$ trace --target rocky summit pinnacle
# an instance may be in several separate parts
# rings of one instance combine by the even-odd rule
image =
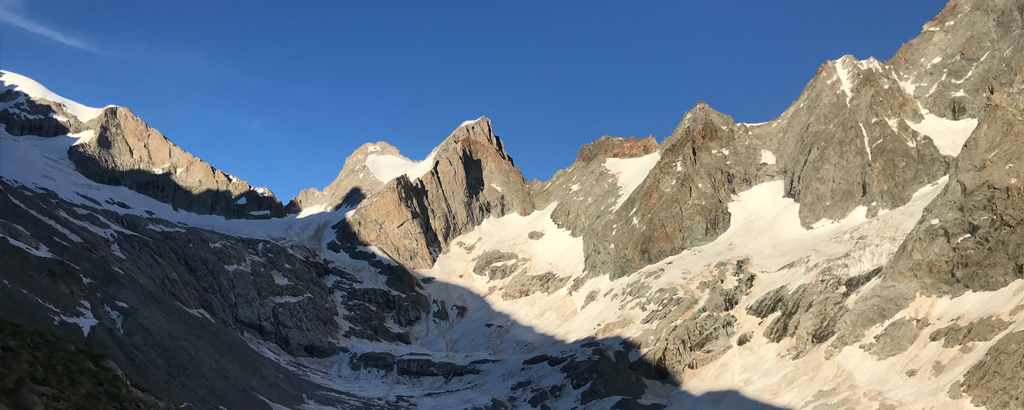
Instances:
[[[699,101],[664,139],[603,136],[580,148],[575,161],[546,182],[525,181],[489,118],[464,121],[421,161],[406,158],[388,142],[366,143],[349,155],[333,183],[305,190],[284,206],[269,190],[252,186],[192,156],[124,107],[86,108],[17,73],[0,72],[0,245],[3,408],[389,409],[393,408],[796,409],[1024,409],[1024,19],[1024,0],[953,0],[889,61],[848,56],[822,63],[793,104],[771,122],[745,125]]]

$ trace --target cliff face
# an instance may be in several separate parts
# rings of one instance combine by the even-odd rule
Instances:
[[[123,107],[89,108],[60,97],[25,77],[5,72],[0,77],[0,210],[3,319],[56,332],[98,348],[111,360],[102,377],[118,376],[112,388],[149,403],[189,404],[199,408],[847,408],[1022,408],[1020,368],[1024,322],[1024,62],[1024,1],[955,0],[888,62],[847,56],[822,64],[793,105],[772,122],[744,125],[700,102],[665,139],[602,137],[581,148],[575,162],[546,182],[526,182],[487,117],[463,122],[422,161],[411,161],[386,142],[363,145],[349,156],[335,181],[323,189],[306,189],[284,207],[277,197],[197,160]],[[39,376],[10,388],[24,402],[51,402],[65,396]]]
[[[472,229],[489,217],[499,217],[513,212],[528,213],[533,210],[533,201],[527,183],[506,152],[502,141],[494,134],[490,120],[482,118],[464,123],[437,147],[423,165],[420,175],[402,173],[390,180],[342,223],[334,227],[338,232],[338,243],[376,245],[395,260],[412,268],[429,268],[440,254],[449,250],[451,239]]]

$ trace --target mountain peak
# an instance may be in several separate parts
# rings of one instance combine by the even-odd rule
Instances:
[[[27,97],[49,101],[63,105],[68,113],[72,114],[80,121],[84,123],[89,121],[98,116],[103,109],[99,108],[88,107],[77,102],[65,98],[58,95],[34,80],[19,74],[4,70],[0,70],[0,80],[3,84],[0,88],[0,95],[11,90],[25,94]],[[14,97],[3,98],[5,105],[11,102]]]

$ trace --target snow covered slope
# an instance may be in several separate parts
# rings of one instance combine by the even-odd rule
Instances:
[[[410,161],[385,142],[365,144],[352,154],[331,186],[304,191],[285,208],[272,194],[213,168],[182,151],[123,107],[91,109],[58,96],[23,76],[3,72],[0,111],[0,245],[2,318],[56,331],[102,348],[127,379],[169,403],[211,409],[431,408],[928,409],[1018,408],[1024,406],[1020,364],[1024,362],[1024,219],[1024,113],[1019,67],[1024,66],[1022,2],[954,1],[888,63],[848,56],[823,64],[794,104],[773,122],[744,125],[700,102],[665,140],[603,137],[582,148],[574,164],[545,183],[525,181],[487,118],[462,122],[423,162]]]

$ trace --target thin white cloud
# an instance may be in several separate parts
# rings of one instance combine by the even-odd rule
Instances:
[[[71,47],[97,54],[104,54],[100,50],[83,41],[38,23],[26,17],[23,11],[25,9],[23,0],[0,0],[0,20],[11,25]]]

